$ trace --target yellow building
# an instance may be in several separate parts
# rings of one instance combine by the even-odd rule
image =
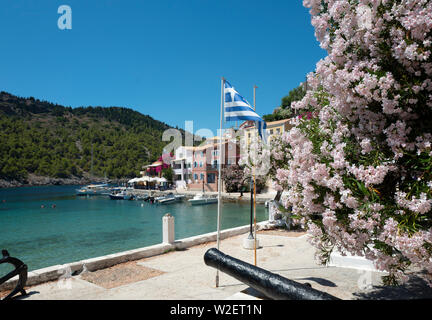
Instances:
[[[285,132],[289,131],[293,127],[289,123],[290,119],[285,119],[277,121],[270,122],[266,122],[267,126],[268,142],[275,136],[280,135]],[[258,134],[253,121],[246,121],[238,128],[244,132],[244,141],[246,141],[248,147],[255,138]]]

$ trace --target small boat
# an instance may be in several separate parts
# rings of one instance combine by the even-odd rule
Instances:
[[[77,191],[76,195],[80,196],[91,195],[102,195],[108,193],[109,190],[108,185],[109,184],[91,184],[86,186],[85,186],[80,189],[76,190]]]
[[[109,194],[110,199],[115,200],[131,200],[133,199],[133,195],[129,193],[124,189],[113,189],[112,193]]]
[[[137,196],[136,198],[137,200],[148,201],[150,197],[149,195],[143,195],[141,196]]]
[[[154,202],[154,196],[148,195],[150,196],[144,197],[144,199],[143,200],[147,202]]]
[[[158,203],[162,204],[166,204],[171,203],[182,201],[185,197],[184,195],[175,195],[172,193],[170,193],[163,198],[158,200]]]
[[[120,192],[116,194],[109,194],[110,199],[115,200],[132,200],[134,195],[128,194],[125,192]]]
[[[165,196],[153,197],[153,202],[159,203],[160,201],[166,199],[167,197],[167,195],[163,195]]]
[[[217,203],[218,202],[218,198],[216,197],[212,197],[206,196],[202,193],[199,193],[195,195],[193,199],[189,199],[188,202],[192,204],[190,205],[200,205]]]

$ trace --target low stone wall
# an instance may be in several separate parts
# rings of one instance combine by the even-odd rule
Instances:
[[[141,259],[163,254],[170,251],[188,248],[201,244],[217,240],[217,231],[209,233],[177,240],[172,243],[163,243],[155,245],[103,256],[60,265],[56,265],[28,272],[28,278],[26,286],[34,286],[45,282],[57,280],[81,273],[84,269],[90,271],[94,271],[110,267],[122,263]],[[220,231],[220,240],[230,237],[247,233],[249,231],[250,225],[243,226]],[[8,290],[12,289],[16,286],[18,279],[18,275],[0,286],[0,290]],[[268,221],[257,223],[257,230],[266,229],[268,226]]]
[[[347,268],[377,272],[382,272],[375,267],[372,261],[360,256],[354,256],[348,253],[343,255],[336,250],[331,253],[329,262],[328,262],[327,266],[334,267]]]

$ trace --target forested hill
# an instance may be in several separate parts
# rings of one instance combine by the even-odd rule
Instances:
[[[153,162],[161,155],[163,148],[167,143],[162,141],[162,133],[171,127],[166,124],[131,109],[120,107],[86,107],[70,108],[32,98],[21,98],[5,92],[0,92],[0,179],[9,180],[15,180],[25,183],[30,175],[58,178],[88,177],[92,171],[94,176],[114,179],[132,177],[137,176],[143,165]]]

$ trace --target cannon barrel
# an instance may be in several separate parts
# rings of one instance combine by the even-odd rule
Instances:
[[[213,267],[229,275],[255,289],[262,293],[269,298],[276,300],[338,300],[340,299],[329,294],[312,288],[300,283],[288,279],[255,266],[227,255],[216,249],[212,248],[207,251],[204,256],[204,261],[206,265]]]

